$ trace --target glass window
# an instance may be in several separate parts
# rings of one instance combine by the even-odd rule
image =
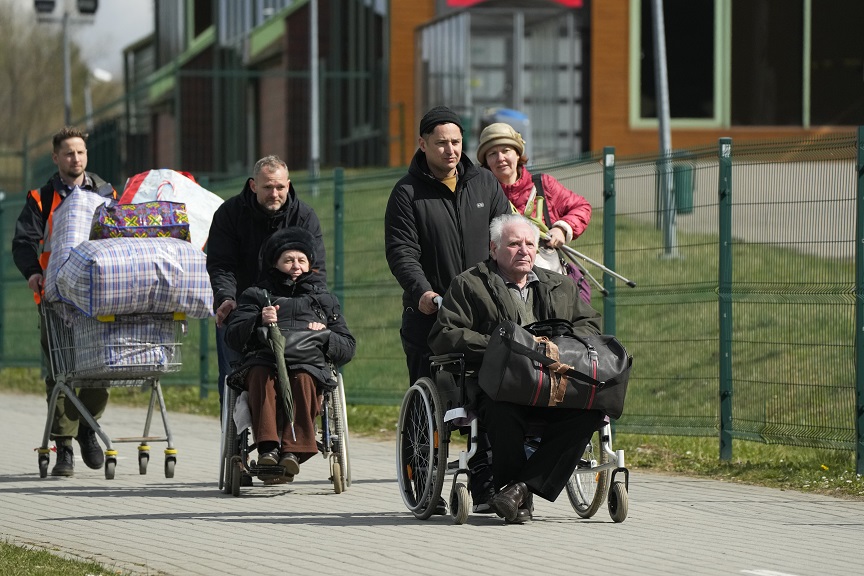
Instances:
[[[664,13],[670,112],[671,118],[714,118],[714,45],[715,23],[714,0],[663,0]],[[652,5],[651,0],[643,0],[641,4],[640,105],[640,118],[657,118],[657,111],[654,57]]]
[[[814,2],[813,9],[811,35],[812,40],[810,85],[811,103],[811,125],[864,125],[864,33],[860,30],[864,19],[864,3],[860,0],[834,0],[830,2]]]
[[[209,0],[194,2],[194,9],[193,36],[197,37],[213,24],[212,11],[212,2]]]
[[[731,121],[733,125],[802,125],[803,47],[803,0],[737,0],[732,3],[731,26]]]

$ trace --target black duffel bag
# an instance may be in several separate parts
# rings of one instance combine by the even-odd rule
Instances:
[[[512,321],[503,321],[491,335],[479,373],[479,383],[484,392],[494,400],[530,406],[574,408],[598,410],[615,419],[621,417],[633,358],[615,337],[610,335],[581,336],[574,333],[571,322],[555,319],[539,322],[523,327]]]

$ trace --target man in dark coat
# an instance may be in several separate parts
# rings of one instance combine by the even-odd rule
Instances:
[[[577,286],[565,276],[534,266],[539,238],[538,228],[520,214],[510,214],[495,219],[491,226],[490,259],[461,274],[451,283],[430,335],[431,348],[435,354],[463,352],[467,370],[477,374],[492,332],[501,321],[512,320],[522,325],[541,320],[559,318],[571,321],[577,334],[600,334],[600,315],[579,297]],[[566,484],[593,433],[602,425],[604,414],[595,410],[521,406],[507,402],[493,401],[478,389],[477,405],[481,423],[485,424],[492,447],[492,469],[496,493],[489,501],[492,510],[509,522],[523,523],[531,519],[532,493],[554,502]],[[537,420],[545,423],[539,447],[529,459],[525,453],[524,440],[531,424]]]
[[[236,307],[236,301],[240,294],[258,281],[259,270],[263,269],[260,251],[265,241],[277,230],[292,226],[299,226],[309,231],[315,239],[315,257],[310,267],[318,272],[315,278],[326,285],[325,252],[320,222],[313,209],[298,198],[289,178],[287,166],[279,157],[271,155],[260,159],[255,165],[252,178],[248,179],[241,193],[223,203],[214,214],[210,229],[207,250],[207,267],[214,293],[217,331],[217,352],[219,359],[219,394],[222,399],[225,377],[231,372],[231,362],[239,360],[225,344],[223,325],[227,317]]]
[[[391,193],[385,213],[385,244],[387,260],[391,271],[403,289],[401,338],[406,357],[411,385],[421,376],[429,376],[429,350],[427,338],[437,311],[436,298],[443,295],[455,276],[486,258],[489,244],[488,226],[494,217],[511,211],[509,205],[496,178],[488,171],[479,169],[462,153],[463,133],[460,117],[444,106],[431,109],[420,122],[419,148],[412,160],[407,174],[397,182]]]
[[[400,334],[409,374],[409,386],[421,377],[430,377],[430,349],[427,341],[438,307],[436,299],[443,296],[453,277],[486,258],[489,244],[488,225],[496,216],[510,212],[510,206],[498,181],[491,172],[477,168],[463,152],[463,128],[460,118],[446,106],[431,108],[421,119],[417,151],[412,160],[407,174],[397,182],[391,193],[385,213],[385,249],[389,267],[403,289],[403,310]],[[471,463],[472,475],[471,490],[477,512],[489,511],[485,501],[492,490],[486,460],[488,453],[485,432],[481,430],[477,453]],[[435,512],[446,513],[446,507],[441,503]]]

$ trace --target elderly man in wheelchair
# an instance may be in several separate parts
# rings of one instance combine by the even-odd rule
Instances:
[[[477,387],[476,375],[482,363],[492,332],[503,320],[512,320],[520,325],[555,318],[571,321],[577,334],[600,334],[600,315],[580,299],[576,285],[568,277],[534,267],[540,230],[521,215],[509,214],[497,217],[491,224],[490,258],[456,277],[445,295],[429,338],[432,351],[437,354],[463,353],[470,400],[488,434],[492,455],[491,465],[495,492],[489,501],[490,508],[508,523],[523,523],[532,519],[532,494],[553,502],[568,483],[594,433],[604,424],[604,414],[599,411],[557,407],[526,406],[493,400]],[[526,455],[525,441],[538,422],[542,424],[542,436],[532,455]]]
[[[241,368],[230,377],[247,391],[253,432],[258,452],[257,468],[282,472],[278,475],[289,482],[300,471],[300,464],[317,454],[316,421],[322,407],[322,388],[336,386],[331,364],[342,365],[352,359],[357,345],[340,311],[339,301],[315,277],[317,272],[309,267],[314,260],[314,237],[302,227],[292,227],[276,231],[262,247],[261,257],[262,269],[260,283],[242,292],[237,307],[229,317],[226,330],[226,343],[244,356]],[[284,340],[283,359],[289,382],[280,382],[279,367],[273,346],[275,328]],[[283,403],[287,395],[293,405],[293,422]]]

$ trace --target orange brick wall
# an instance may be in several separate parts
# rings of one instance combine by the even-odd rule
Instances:
[[[624,155],[656,152],[659,148],[658,129],[632,129],[629,124],[629,0],[603,0],[592,4],[591,43],[591,74],[590,149],[596,151],[605,146],[615,146],[616,154]],[[741,140],[753,140],[795,137],[841,130],[848,131],[849,127],[807,129],[791,127],[744,127],[720,129],[673,129],[671,133],[672,147],[676,149],[716,143],[721,136]]]
[[[184,169],[178,166],[175,151],[175,116],[166,112],[158,112],[155,119],[153,145],[154,145],[153,156],[156,167],[167,167],[177,169]]]
[[[399,0],[390,3],[390,35],[389,122],[389,164],[394,167],[410,160],[417,147],[416,129],[422,112],[415,110],[415,31],[418,26],[431,20],[435,14],[435,0]],[[404,134],[400,134],[400,126],[404,126]]]
[[[275,74],[274,76],[262,76],[259,80],[259,87],[258,118],[259,128],[258,132],[260,140],[257,147],[257,157],[262,157],[273,154],[277,155],[287,162],[286,149],[287,151],[286,138],[287,131],[286,124],[286,114],[285,105],[288,80]],[[277,72],[282,70],[277,67],[273,67]]]

